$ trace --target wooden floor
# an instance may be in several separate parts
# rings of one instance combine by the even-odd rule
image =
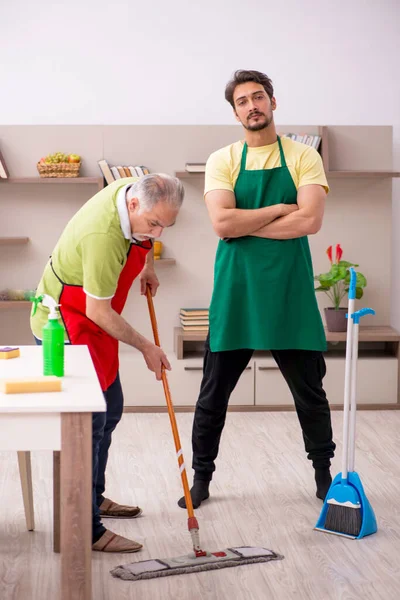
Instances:
[[[175,505],[181,490],[167,414],[126,414],[115,435],[108,470],[108,493],[114,500],[140,504],[145,514],[135,521],[107,521],[115,531],[143,542],[144,550],[136,555],[105,555],[93,553],[93,597],[97,600],[295,600],[398,600],[400,596],[400,412],[359,412],[356,466],[378,519],[379,533],[359,542],[312,531],[322,506],[315,496],[312,467],[305,457],[295,413],[229,413],[210,500],[197,511],[203,545],[210,551],[232,545],[263,545],[285,555],[285,560],[216,571],[137,582],[126,582],[112,578],[109,572],[114,566],[135,560],[180,555],[190,550],[186,513]],[[0,457],[0,596],[1,600],[59,600],[59,556],[52,553],[52,490],[50,453],[33,453],[33,471],[36,520],[36,532],[26,532],[17,466],[17,455],[1,452]],[[178,419],[186,459],[190,465],[190,446],[191,414],[179,414]],[[338,458],[334,462],[333,472],[340,471],[342,413],[334,412],[333,419]]]

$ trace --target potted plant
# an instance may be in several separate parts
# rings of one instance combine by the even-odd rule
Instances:
[[[332,306],[328,307],[324,309],[326,323],[328,331],[346,331],[347,327],[347,321],[346,317],[347,307],[341,307],[340,304],[348,292],[350,280],[350,267],[358,268],[358,264],[342,260],[343,251],[340,244],[336,244],[336,251],[335,262],[333,262],[332,251],[332,245],[327,249],[326,253],[331,264],[330,271],[313,277],[320,285],[314,290],[317,292],[324,292],[332,302]],[[356,298],[359,299],[363,297],[363,288],[367,285],[367,281],[364,275],[357,271],[356,288]]]

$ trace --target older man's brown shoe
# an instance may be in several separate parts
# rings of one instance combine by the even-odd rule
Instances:
[[[144,547],[139,543],[114,533],[107,529],[100,539],[92,545],[92,550],[96,551],[114,553],[131,553],[139,551]]]
[[[138,507],[133,507],[116,503],[109,499],[105,498],[99,508],[101,518],[114,518],[123,519],[136,518],[142,514],[142,509]]]

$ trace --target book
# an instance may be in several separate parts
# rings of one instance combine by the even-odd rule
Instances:
[[[203,315],[192,314],[188,315],[180,314],[180,316],[181,320],[186,321],[190,321],[194,319],[196,320],[200,320],[207,321],[209,317],[208,313]]]
[[[186,171],[189,172],[201,172],[199,173],[205,172],[206,164],[207,163],[186,163],[185,168]]]
[[[8,170],[3,156],[0,151],[0,178],[5,178],[6,180],[9,176],[9,172]]]
[[[125,178],[126,176],[125,172],[122,166],[118,166],[116,167],[120,175],[120,178]]]
[[[185,317],[189,316],[193,316],[200,317],[200,316],[205,317],[203,316],[208,317],[209,313],[209,309],[197,308],[181,308],[180,311],[180,315]]]
[[[131,177],[131,172],[129,168],[127,167],[122,167],[125,172],[125,176],[127,177]]]
[[[115,180],[120,179],[121,177],[121,176],[117,168],[118,167],[112,166],[114,167],[111,167],[112,174],[114,175]]]
[[[102,159],[103,160],[98,161],[98,164],[105,180],[107,184],[109,184],[116,180],[115,179],[113,174],[106,160]]]
[[[185,331],[208,331],[209,327],[207,326],[182,326],[182,329]]]
[[[287,137],[293,140],[313,147],[317,150],[321,142],[321,136],[317,135],[303,134],[285,133],[287,134],[280,134],[280,137]]]
[[[209,324],[209,320],[207,319],[202,319],[198,320],[194,319],[181,319],[181,324],[185,326],[186,324],[187,326],[194,325],[199,325],[208,326]]]

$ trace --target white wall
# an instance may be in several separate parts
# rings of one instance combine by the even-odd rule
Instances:
[[[67,2],[15,0],[2,4],[0,15],[0,124],[232,124],[231,112],[223,97],[224,85],[235,68],[254,68],[267,72],[274,81],[278,103],[277,123],[340,124],[386,124],[395,126],[395,168],[400,169],[400,82],[398,62],[400,54],[400,3],[396,0],[284,0],[274,3],[263,0],[204,0],[195,4],[182,0],[135,2],[95,0],[71,0]],[[392,324],[400,329],[400,198],[400,182],[394,182],[393,287]]]

